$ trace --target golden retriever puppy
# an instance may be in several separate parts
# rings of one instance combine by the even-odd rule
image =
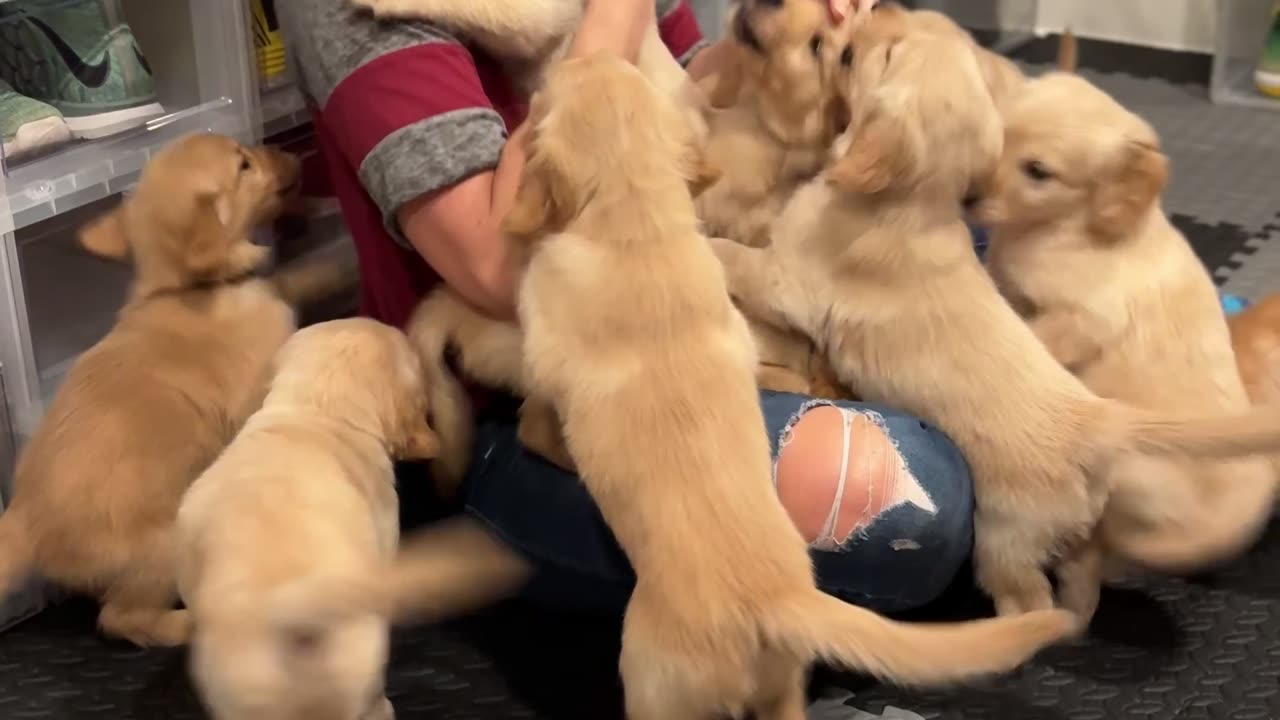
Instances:
[[[172,524],[183,492],[232,437],[263,396],[271,357],[296,328],[292,303],[343,287],[344,268],[314,265],[264,280],[251,275],[269,251],[250,242],[250,229],[275,217],[298,178],[297,159],[266,148],[249,149],[226,137],[201,134],[180,140],[158,152],[147,166],[133,195],[82,232],[82,244],[102,256],[132,259],[135,275],[127,300],[111,332],[76,360],[18,461],[12,503],[0,519],[0,592],[9,592],[32,571],[76,591],[93,594],[104,601],[99,621],[104,631],[142,645],[175,645],[185,642],[190,627],[186,611],[172,609],[177,598],[174,585]]]
[[[697,197],[697,208],[707,232],[753,246],[767,244],[769,227],[794,189],[818,173],[845,118],[831,77],[836,63],[853,60],[851,50],[846,53],[848,32],[862,17],[853,14],[840,26],[831,25],[825,7],[809,0],[783,0],[779,3],[748,0],[733,10],[729,26],[733,51],[729,65],[733,83],[722,83],[720,90],[735,98],[728,106],[708,112],[709,136],[707,154],[709,163],[721,171],[721,177]],[[831,397],[847,397],[849,393],[832,383],[823,358],[805,337],[748,319],[759,355],[758,384],[765,389]]]
[[[979,45],[970,33],[945,14],[928,9],[908,10],[893,1],[876,4],[876,25],[889,33],[900,32],[908,22],[914,30],[947,34],[964,39],[975,54],[986,85],[997,105],[1001,107],[1022,88],[1027,79],[1023,72],[1010,60]],[[1073,71],[1078,63],[1078,43],[1072,31],[1068,29],[1061,35],[1057,57],[1057,68],[1064,71]]]
[[[697,209],[708,233],[753,246],[767,244],[769,226],[793,191],[821,169],[831,144],[841,128],[844,113],[831,78],[834,65],[853,60],[845,39],[855,17],[838,26],[832,25],[822,4],[808,0],[746,0],[733,10],[729,26],[734,48],[733,62],[740,84],[734,105],[708,113],[710,136],[706,153],[710,164],[720,170],[722,176],[697,198]]]
[[[473,40],[487,52],[502,59],[541,62],[549,60],[563,42],[575,32],[582,17],[585,0],[467,0],[463,3],[456,0],[351,0],[355,6],[369,9],[376,17],[392,19],[424,19],[432,21]]]
[[[1232,348],[1232,341],[1214,282],[1184,237],[1166,218],[1160,200],[1169,166],[1151,126],[1080,76],[1053,74],[1029,82],[1005,109],[1006,144],[999,171],[973,209],[975,218],[991,230],[988,267],[998,286],[1055,358],[1098,395],[1169,413],[1241,412],[1250,406]],[[1117,464],[1110,473],[1113,494],[1102,527],[1105,542],[1130,559],[1158,569],[1191,571],[1244,550],[1260,535],[1272,513],[1276,488],[1275,472],[1263,457],[1228,461],[1133,458]]]
[[[191,660],[196,685],[215,720],[387,720],[394,714],[382,691],[390,619],[412,605],[438,614],[513,589],[526,574],[522,562],[475,527],[456,526],[443,535],[419,540],[397,560],[398,512],[392,459],[432,458],[437,452],[436,438],[427,423],[427,401],[417,357],[400,331],[367,319],[346,319],[310,326],[289,338],[276,359],[277,371],[261,409],[251,416],[238,436],[190,488],[178,513],[176,544],[181,594],[195,620]]]
[[[431,292],[418,306],[406,326],[406,332],[420,357],[431,399],[432,422],[440,441],[440,454],[432,466],[432,477],[443,494],[451,495],[456,492],[468,467],[471,449],[471,435],[474,422],[469,397],[446,361],[451,350],[461,375],[483,386],[508,391],[519,397],[528,398],[528,390],[523,378],[522,335],[518,325],[496,320],[477,310],[446,287]],[[568,469],[574,469],[560,441],[539,447],[538,440],[555,439],[558,420],[549,428],[527,428],[523,415],[517,437],[528,447],[527,437],[535,437],[535,444],[530,449]],[[540,422],[547,418],[537,417],[533,422]]]
[[[855,43],[857,55],[848,86],[855,117],[846,155],[797,195],[781,217],[769,248],[757,249],[715,240],[733,294],[748,311],[779,325],[800,330],[826,348],[837,375],[861,397],[904,409],[937,425],[959,445],[971,467],[977,497],[975,559],[977,578],[1002,615],[1053,607],[1054,599],[1044,568],[1057,567],[1063,604],[1087,619],[1096,606],[1100,555],[1090,538],[1109,496],[1111,470],[1131,458],[1185,454],[1223,456],[1273,450],[1280,439],[1280,416],[1273,412],[1183,419],[1098,398],[1058,362],[1003,299],[974,254],[960,202],[996,170],[1003,144],[1003,126],[976,59],[961,39],[909,29]]]
[[[771,460],[754,381],[756,359],[746,323],[730,301],[716,257],[700,230],[688,184],[703,165],[698,146],[673,106],[625,62],[602,55],[559,64],[532,103],[528,159],[514,208],[503,223],[510,236],[533,244],[519,295],[525,379],[532,395],[545,400],[561,418],[567,447],[583,479],[636,571],[638,581],[625,615],[620,665],[629,720],[741,716],[750,711],[767,720],[804,717],[804,670],[818,657],[903,683],[938,683],[1011,668],[1042,646],[1075,629],[1071,615],[1055,610],[995,621],[930,627],[896,623],[817,591],[805,543],[771,489]]]
[[[379,18],[426,19],[439,24],[472,40],[492,56],[508,62],[508,69],[519,85],[530,93],[537,88],[546,69],[564,56],[583,17],[585,0],[429,0],[351,0],[355,6],[366,8]],[[637,63],[644,74],[666,94],[688,107],[688,121],[705,133],[701,112],[706,101],[662,41],[655,22],[644,38]]]

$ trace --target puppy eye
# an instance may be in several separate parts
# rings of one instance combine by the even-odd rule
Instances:
[[[811,52],[815,57],[818,56],[821,51],[823,44],[823,39],[819,34],[812,37],[810,44],[810,48]]]
[[[1024,162],[1022,169],[1025,175],[1034,181],[1041,182],[1051,179],[1053,176],[1052,172],[1042,163],[1035,160]]]
[[[250,161],[247,157],[243,157],[239,168],[240,172],[245,172],[251,169],[251,165]]]
[[[854,60],[854,51],[851,45],[847,45],[842,52],[840,58],[841,65],[847,67],[852,65]]]

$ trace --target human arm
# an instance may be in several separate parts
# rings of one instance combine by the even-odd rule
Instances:
[[[505,142],[494,168],[407,202],[397,212],[398,225],[413,247],[457,293],[481,310],[501,319],[514,319],[516,276],[512,251],[500,230],[501,221],[513,203],[524,161],[523,125]],[[656,20],[653,0],[593,0],[586,8],[581,27],[569,51],[570,56],[582,56],[604,51],[615,52],[634,61],[647,28]]]

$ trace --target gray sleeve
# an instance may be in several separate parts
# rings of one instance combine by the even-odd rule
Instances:
[[[395,216],[405,203],[496,167],[508,133],[500,116],[489,104],[468,51],[452,35],[425,22],[381,22],[354,8],[348,0],[276,0],[276,10],[301,83],[319,107],[337,148],[357,172],[366,191],[379,208],[387,231],[399,244],[408,245]]]
[[[406,126],[390,134],[377,144],[360,165],[359,174],[362,183],[381,211],[385,227],[394,240],[407,247],[408,243],[398,224],[397,213],[404,204],[420,196],[451,186],[476,174],[496,168],[507,136],[504,123],[495,111],[485,108],[466,108],[431,117]]]

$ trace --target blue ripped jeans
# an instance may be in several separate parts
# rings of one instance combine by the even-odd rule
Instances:
[[[858,403],[829,403],[791,394],[761,391],[761,403],[775,459],[789,427],[813,406],[829,404],[866,414],[887,431],[906,463],[913,500],[892,502],[864,528],[831,550],[811,550],[820,588],[856,604],[882,611],[902,611],[926,605],[941,594],[970,555],[973,536],[973,492],[967,465],[957,449],[941,432],[921,421],[891,410]],[[528,591],[530,599],[562,609],[622,612],[634,583],[634,573],[579,478],[524,450],[517,440],[515,415],[501,411],[479,420],[472,466],[463,491],[467,511],[484,522],[540,568]]]

